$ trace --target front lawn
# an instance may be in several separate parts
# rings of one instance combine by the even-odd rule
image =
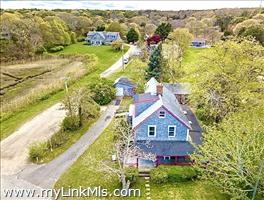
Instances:
[[[98,62],[95,67],[94,71],[86,75],[76,82],[75,81],[74,86],[80,86],[85,85],[89,83],[97,81],[99,78],[100,73],[101,73],[117,61],[121,56],[121,52],[116,52],[112,50],[111,46],[89,46],[82,43],[78,43],[66,47],[63,51],[59,52],[59,54],[77,54],[81,55],[88,54],[95,54],[98,58]],[[60,101],[65,95],[65,91],[58,91],[57,93],[53,94],[42,100],[40,100],[35,103],[25,107],[15,112],[9,117],[1,121],[1,140],[5,138],[11,134],[19,127],[27,121],[31,119],[39,113],[56,103]]]

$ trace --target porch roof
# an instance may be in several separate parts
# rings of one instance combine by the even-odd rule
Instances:
[[[143,141],[138,141],[137,144],[138,147],[143,151],[147,153],[152,153],[158,156],[183,156],[188,155],[193,153],[195,149],[191,143],[187,141]]]

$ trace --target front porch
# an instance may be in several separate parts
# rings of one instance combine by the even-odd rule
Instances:
[[[156,165],[156,166],[163,165],[191,165],[192,163],[191,159],[190,161],[190,156],[186,155],[187,156],[157,156]]]

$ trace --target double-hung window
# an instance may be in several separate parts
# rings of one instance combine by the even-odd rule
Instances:
[[[149,125],[148,128],[148,137],[155,137],[156,135],[156,125]]]
[[[168,137],[175,137],[176,135],[176,126],[168,126]]]
[[[159,110],[159,118],[165,118],[165,111],[161,110],[160,112]]]

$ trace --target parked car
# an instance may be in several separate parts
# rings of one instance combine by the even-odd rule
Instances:
[[[128,64],[129,60],[129,57],[125,57],[124,60],[124,64]]]

